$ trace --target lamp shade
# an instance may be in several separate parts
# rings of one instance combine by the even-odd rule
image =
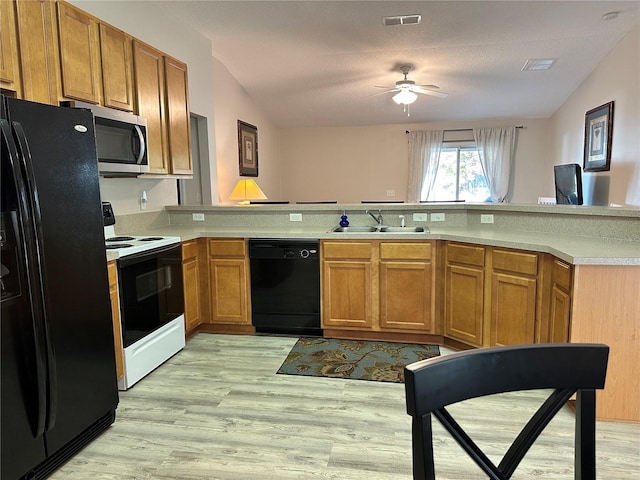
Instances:
[[[393,101],[398,104],[402,104],[407,105],[415,102],[417,98],[417,94],[411,91],[406,89],[402,89],[401,91],[392,97]]]
[[[248,205],[250,200],[267,199],[267,197],[254,180],[250,179],[241,179],[236,184],[229,198],[231,200],[239,200],[238,205]]]

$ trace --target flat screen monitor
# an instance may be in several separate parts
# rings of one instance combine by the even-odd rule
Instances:
[[[578,164],[563,164],[554,166],[554,174],[556,197],[556,204],[581,205],[583,204],[582,182],[581,169]]]

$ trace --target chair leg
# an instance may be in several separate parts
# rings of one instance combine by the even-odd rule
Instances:
[[[577,393],[576,403],[575,430],[575,480],[596,480],[595,431],[595,390],[579,390]]]
[[[412,425],[413,433],[413,476],[414,480],[435,480],[434,460],[432,440],[432,426],[430,413],[423,416],[417,416],[413,417]]]

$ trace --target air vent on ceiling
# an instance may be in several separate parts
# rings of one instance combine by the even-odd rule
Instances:
[[[529,59],[522,68],[522,71],[535,71],[546,70],[550,69],[557,59],[553,58],[549,58],[547,59]]]
[[[383,17],[383,24],[386,26],[402,25],[406,25],[419,24],[421,21],[421,15],[417,14],[412,15],[408,15],[394,16]]]

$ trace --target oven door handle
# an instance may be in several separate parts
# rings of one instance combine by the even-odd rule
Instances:
[[[129,255],[125,257],[117,259],[120,267],[125,267],[129,266],[170,251],[176,249],[180,249],[180,243],[175,243],[165,246],[159,247],[141,252]],[[181,258],[181,252],[180,255]]]

